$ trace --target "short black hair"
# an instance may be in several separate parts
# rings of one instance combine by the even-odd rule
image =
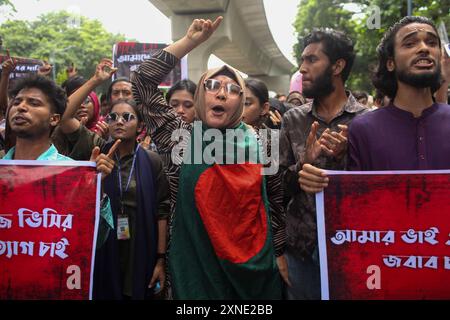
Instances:
[[[252,79],[248,78],[244,80],[245,82],[246,87],[257,97],[260,104],[262,105],[267,102],[269,101],[269,96],[268,89],[266,85],[263,81],[256,79]]]
[[[429,18],[418,16],[407,16],[398,21],[387,30],[380,42],[377,48],[378,63],[372,76],[372,82],[375,87],[390,98],[394,98],[397,92],[397,79],[395,71],[390,72],[387,68],[387,60],[395,58],[395,39],[396,35],[400,29],[407,25],[414,23],[427,24],[433,27],[437,35],[438,32],[433,22]],[[436,91],[438,88],[432,87],[432,92]],[[439,40],[439,46],[441,46],[440,38]]]
[[[44,76],[38,75],[30,75],[32,76],[27,76],[18,80],[10,91],[10,96],[15,97],[21,90],[25,89],[36,88],[42,91],[47,97],[50,102],[51,106],[53,112],[57,114],[63,115],[66,108],[67,100],[67,96],[65,91],[53,81]]]
[[[136,114],[139,123],[143,121],[143,118],[140,106],[138,106],[136,102],[134,100],[130,99],[119,99],[112,102],[110,110],[112,111],[114,107],[115,106],[119,104],[126,104],[132,107]]]
[[[83,85],[86,81],[86,80],[84,77],[75,75],[77,76],[75,76],[71,77],[62,83],[61,87],[65,90],[68,97]]]
[[[115,84],[119,82],[124,82],[132,84],[129,78],[124,77],[120,77],[111,82],[111,83],[108,88],[106,95],[108,104],[110,104],[111,103],[112,89]]]
[[[345,66],[341,74],[342,79],[344,83],[348,78],[355,59],[354,45],[351,39],[343,32],[328,28],[316,28],[304,38],[304,48],[313,43],[322,43],[323,47],[323,51],[327,56],[332,64],[336,63],[337,60],[342,59],[346,62]]]
[[[180,80],[173,84],[173,85],[167,92],[165,97],[167,102],[169,102],[174,92],[179,91],[185,90],[188,91],[194,98],[197,86],[194,82],[188,79],[182,79],[184,80]]]

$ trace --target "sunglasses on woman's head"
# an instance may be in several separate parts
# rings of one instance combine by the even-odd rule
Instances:
[[[222,81],[214,79],[209,79],[205,80],[204,84],[206,91],[208,91],[214,93],[218,92],[223,86],[228,95],[233,96],[237,96],[241,95],[242,91],[242,88],[238,85],[231,83],[223,84]]]
[[[106,122],[109,123],[118,122],[120,118],[121,119],[125,122],[129,122],[137,118],[136,117],[134,114],[127,112],[126,112],[121,115],[118,114],[114,112],[113,112],[109,114],[108,115],[106,118]]]

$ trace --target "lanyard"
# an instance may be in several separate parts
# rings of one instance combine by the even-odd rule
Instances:
[[[121,171],[120,160],[117,156],[117,154],[116,153],[116,157],[118,164],[118,177],[119,181],[120,199],[122,204],[123,192],[127,192],[128,189],[130,184],[133,173],[134,168],[138,149],[139,149],[140,145],[138,144],[135,150],[134,156],[133,157],[132,166],[130,170],[126,187],[124,191],[122,191],[122,184]]]

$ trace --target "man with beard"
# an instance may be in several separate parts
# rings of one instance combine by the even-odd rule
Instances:
[[[304,164],[310,164],[325,169],[335,170],[344,169],[346,164],[347,126],[355,116],[368,111],[364,106],[360,105],[352,95],[345,88],[345,82],[349,75],[355,56],[352,42],[344,33],[329,29],[316,29],[305,38],[300,69],[302,75],[303,95],[313,100],[300,107],[294,108],[286,112],[283,118],[280,140],[280,168],[284,171],[283,176],[285,188],[290,198],[287,209],[286,226],[287,244],[285,254],[287,260],[290,284],[287,289],[288,299],[320,299],[320,275],[317,245],[315,202],[314,196],[306,193],[300,189],[298,181],[299,172]]]
[[[450,142],[448,138],[450,134],[450,105],[433,102],[433,93],[440,87],[441,65],[441,43],[435,26],[429,19],[422,17],[405,17],[390,28],[384,36],[378,48],[379,61],[373,81],[375,87],[390,98],[391,104],[354,120],[349,129],[349,150],[348,170],[427,170],[450,169]],[[328,179],[323,171],[311,165],[304,165],[299,180],[301,188],[308,192],[319,192],[328,184]],[[445,70],[445,74],[449,74],[449,70]]]

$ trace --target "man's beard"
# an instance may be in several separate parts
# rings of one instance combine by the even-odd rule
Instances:
[[[441,67],[439,63],[434,72],[430,73],[420,74],[416,74],[410,73],[404,70],[397,70],[397,77],[398,81],[402,82],[408,85],[418,88],[427,88],[429,87],[435,90],[440,87],[441,73]]]
[[[302,92],[306,98],[313,98],[315,99],[328,96],[330,94],[335,90],[335,88],[332,83],[332,69],[330,64],[325,71],[312,82],[312,86],[308,88],[304,87],[303,88]]]

